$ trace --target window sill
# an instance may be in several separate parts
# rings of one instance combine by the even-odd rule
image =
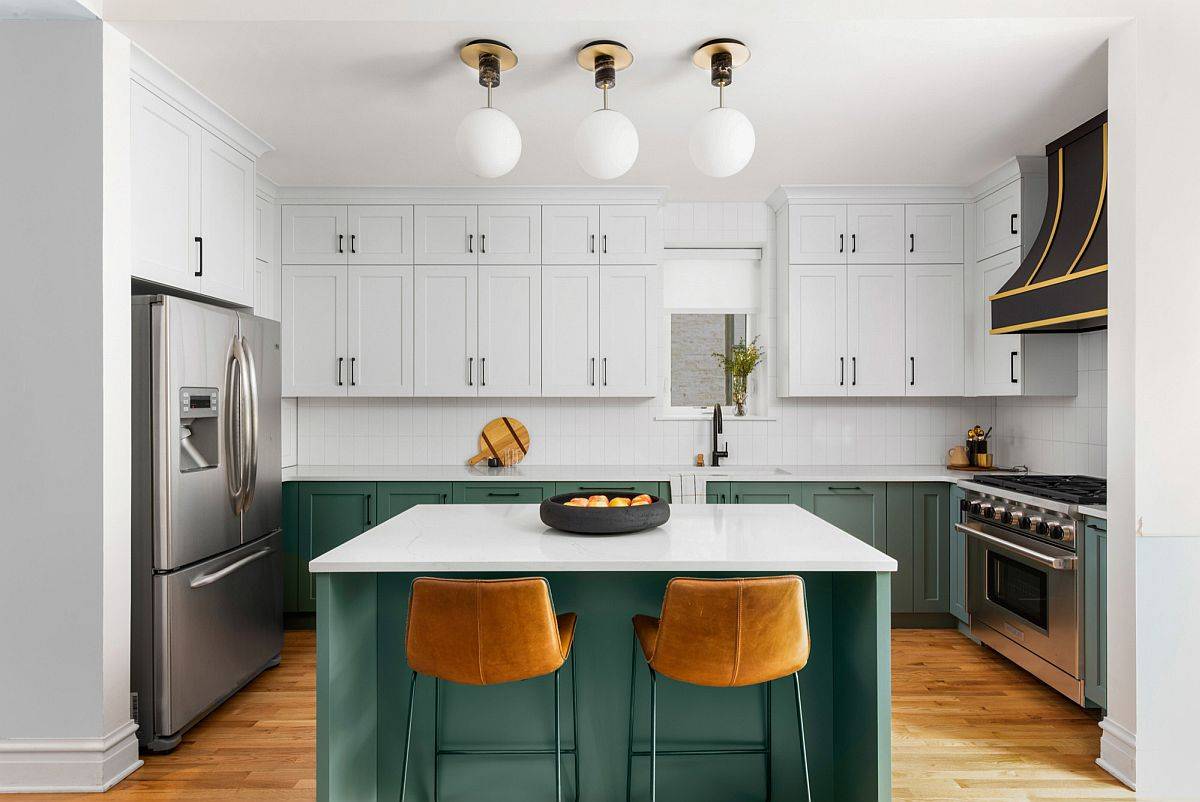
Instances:
[[[656,415],[653,420],[660,421],[711,421],[712,417],[711,413],[707,414],[681,415]],[[752,415],[736,416],[728,413],[724,413],[723,418],[724,423],[743,421],[774,421],[779,420],[777,416]]]

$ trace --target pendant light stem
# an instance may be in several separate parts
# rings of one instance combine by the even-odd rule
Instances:
[[[492,87],[488,86],[486,89],[486,106],[491,109],[492,106]]]
[[[607,111],[609,107],[608,98],[608,91],[607,87],[602,90],[603,94],[603,109]]]
[[[719,108],[724,108],[724,86],[722,85],[718,87],[719,93]]]

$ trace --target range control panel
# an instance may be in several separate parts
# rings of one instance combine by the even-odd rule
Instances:
[[[1075,519],[1036,507],[1013,502],[1006,499],[978,494],[972,494],[960,501],[960,509],[964,515],[981,519],[994,525],[1000,525],[1062,547],[1074,549],[1076,540]]]

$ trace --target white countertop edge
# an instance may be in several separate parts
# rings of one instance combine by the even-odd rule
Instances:
[[[1078,506],[1079,513],[1086,516],[1100,519],[1107,520],[1108,516],[1107,507],[1102,505],[1090,506]]]
[[[425,563],[383,562],[342,563],[324,566],[309,562],[310,573],[412,573],[416,574],[473,572],[478,573],[548,572],[561,573],[677,573],[682,572],[705,573],[719,572],[788,573],[823,572],[834,573],[893,573],[899,569],[895,560],[849,565],[842,561],[826,561],[806,562],[800,565],[756,562],[725,564],[709,562],[687,562],[647,565],[643,562],[584,564],[569,562],[559,563],[447,562]]]

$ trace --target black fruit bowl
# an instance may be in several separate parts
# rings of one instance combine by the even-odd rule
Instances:
[[[617,507],[595,508],[566,506],[564,502],[583,495],[578,492],[553,496],[540,504],[540,517],[544,524],[557,530],[574,533],[596,535],[633,533],[656,527],[666,522],[670,516],[670,505],[660,498],[653,495],[651,504],[632,507]],[[622,497],[631,499],[642,494],[623,492],[611,492],[603,494],[610,499]]]

